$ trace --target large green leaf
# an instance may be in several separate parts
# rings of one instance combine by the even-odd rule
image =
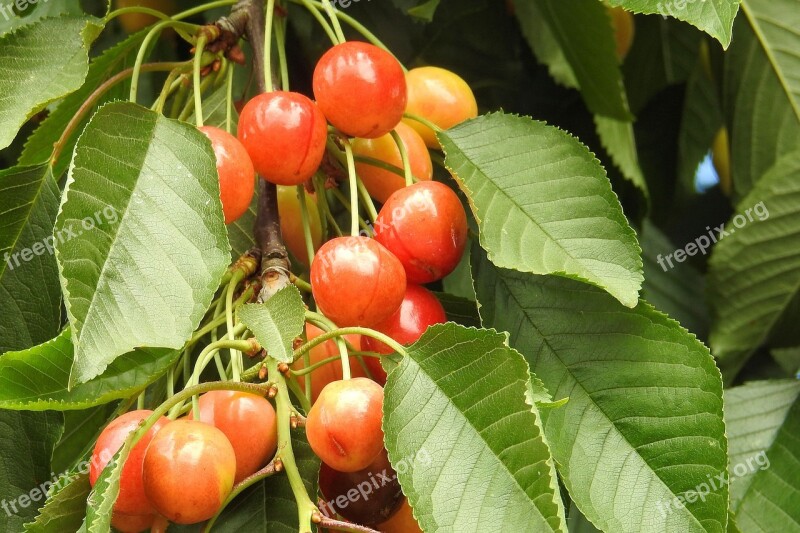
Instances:
[[[240,320],[252,331],[256,339],[267,352],[269,356],[281,362],[289,363],[293,361],[293,342],[304,332],[305,316],[305,305],[298,289],[293,286],[288,286],[275,293],[267,302],[260,304],[248,304],[239,310]]]
[[[84,15],[80,0],[75,0],[41,1],[35,0],[35,2],[27,1],[27,7],[21,10],[15,6],[13,2],[7,4],[7,7],[1,11],[0,24],[0,34],[4,34],[22,26],[28,25],[41,19],[58,17],[66,15],[73,16],[79,16]]]
[[[0,148],[5,148],[12,142],[20,127],[34,114],[41,110],[49,103],[70,93],[82,85],[88,71],[88,49],[95,32],[89,30],[91,23],[85,18],[65,18],[44,19],[6,34],[0,37],[0,105]]]
[[[494,263],[501,267],[539,274],[556,274],[584,280],[603,288],[629,307],[635,307],[642,281],[642,266],[639,247],[603,169],[588,149],[567,132],[527,118],[495,113],[471,120],[440,134],[447,164],[467,196],[480,227],[480,241]]]
[[[56,262],[53,253],[53,229],[58,208],[59,190],[48,167],[43,165],[34,167],[16,167],[0,172],[0,286],[0,352],[23,349],[50,339],[57,334],[61,319],[61,296]]]
[[[0,408],[31,410],[72,410],[83,409],[115,400],[132,396],[163,375],[177,359],[181,352],[167,349],[140,349],[116,358],[101,375],[85,383],[79,384],[69,389],[69,378],[74,358],[70,331],[68,327],[58,337],[38,346],[23,351],[7,353],[0,357]]]
[[[759,181],[749,195],[740,202],[737,213],[725,227],[711,257],[709,269],[710,300],[716,316],[710,336],[711,349],[731,378],[737,372],[750,354],[768,338],[770,332],[800,290],[800,150],[786,155]]]
[[[505,336],[496,332],[470,329],[451,323],[432,327],[412,346],[397,368],[390,372],[385,390],[384,411],[385,440],[390,459],[418,520],[425,531],[566,531],[564,512],[551,456],[543,436],[538,410],[526,401],[526,391],[530,388],[529,369],[523,358],[505,344]]]
[[[50,461],[54,444],[58,439],[62,430],[62,418],[60,413],[41,413],[19,412],[0,410],[0,507],[0,530],[7,532],[18,532],[23,530],[23,525],[36,517],[38,507],[42,505],[48,490],[53,484],[53,475],[50,468]]]
[[[609,155],[617,168],[619,168],[623,176],[641,191],[644,198],[649,201],[649,193],[646,180],[639,164],[633,123],[597,115],[595,119],[596,129],[602,145]]]
[[[530,47],[537,59],[547,67],[552,77],[559,83],[570,88],[579,88],[579,83],[565,55],[564,51],[549,25],[541,14],[541,9],[538,2],[525,1],[515,3],[515,14],[523,34]]]
[[[34,522],[25,525],[25,532],[30,533],[62,533],[70,531],[76,531],[80,528],[84,518],[86,509],[86,500],[91,489],[88,473],[83,473],[73,478],[61,489],[53,497],[49,498]]]
[[[775,58],[775,42],[762,40],[757,32],[761,30],[761,26],[751,26],[746,17],[740,17],[735,26],[735,37],[730,50],[725,56],[725,110],[729,127],[731,150],[731,170],[735,191],[740,198],[746,196],[764,174],[785,154],[800,146],[800,116],[795,98],[782,83],[778,71],[783,72],[784,76],[800,77],[800,69],[788,70],[780,68],[786,61],[780,64],[772,63],[770,54]],[[789,52],[799,50],[800,40],[795,36]],[[784,17],[777,19],[778,24],[797,14],[787,12]],[[786,25],[784,36],[788,38],[792,33]]]
[[[800,532],[800,381],[786,381],[753,382],[725,392],[725,412],[730,444],[730,477],[731,509],[738,527],[743,533],[770,532]]]
[[[621,6],[630,11],[640,13],[670,16],[689,23],[702,30],[718,40],[726,48],[731,43],[733,23],[738,11],[740,0],[607,0],[610,6]]]
[[[546,434],[565,486],[584,515],[605,532],[724,532],[727,521],[727,488],[706,496],[704,501],[688,499],[684,508],[677,502],[709,477],[725,473],[727,464],[727,447],[722,412],[722,385],[719,373],[707,349],[679,325],[643,302],[629,310],[598,289],[563,278],[525,274],[494,267],[481,252],[473,255],[473,267],[484,326],[511,332],[510,344],[522,352],[555,400],[570,398],[562,408],[543,410]]]
[[[208,139],[195,128],[129,103],[111,103],[102,108],[92,119],[77,144],[56,225],[58,231],[76,231],[76,235],[56,247],[68,315],[72,329],[75,355],[70,384],[83,383],[102,373],[110,362],[138,347],[180,348],[198,325],[212,299],[229,261],[229,246],[223,219],[215,160]]]

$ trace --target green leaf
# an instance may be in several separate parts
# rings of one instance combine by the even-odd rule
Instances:
[[[484,326],[509,331],[511,345],[522,352],[556,401],[568,397],[569,401],[558,409],[543,410],[545,431],[562,479],[572,498],[587,518],[601,530],[619,532],[724,532],[727,521],[727,488],[708,495],[704,501],[688,501],[683,508],[674,504],[675,499],[713,476],[726,472],[727,448],[722,412],[722,382],[709,350],[672,320],[642,302],[634,310],[623,307],[606,293],[571,280],[547,276],[537,276],[496,268],[480,253],[473,254],[473,267]]]
[[[147,32],[143,31],[130,36],[93,59],[89,67],[85,82],[79,89],[68,96],[53,110],[28,139],[19,160],[19,164],[37,164],[48,160],[53,152],[54,145],[60,138],[67,125],[93,92],[105,81],[134,63],[135,56]],[[91,112],[87,111],[86,115],[76,127],[64,146],[60,158],[54,162],[54,175],[58,178],[66,172],[70,162],[70,158],[79,135],[91,117]],[[129,81],[127,80],[100,98],[96,107],[121,96]],[[50,0],[50,4],[57,3]],[[127,100],[127,91],[124,96]]]
[[[53,255],[53,231],[59,200],[59,190],[48,166],[16,167],[0,172],[0,266],[0,335],[0,353],[12,350],[20,350],[53,338],[58,332],[61,320],[61,294],[58,278],[57,264]]]
[[[110,531],[112,510],[119,493],[121,473],[125,462],[130,453],[130,448],[124,445],[107,464],[96,481],[86,501],[86,514],[83,529],[88,533],[106,533]]]
[[[113,361],[102,375],[69,389],[69,378],[74,356],[70,329],[66,328],[58,337],[41,345],[19,352],[9,352],[0,357],[0,408],[32,410],[79,410],[106,403],[118,399],[133,396],[166,372],[176,361],[181,352],[164,349],[140,349],[119,357]]]
[[[636,305],[642,281],[642,266],[639,247],[602,167],[587,148],[566,132],[528,118],[496,113],[471,120],[440,134],[447,165],[466,194],[480,227],[480,243],[489,253],[490,259],[500,267],[541,274],[556,274],[583,280],[603,288],[629,307]]]
[[[773,531],[800,532],[800,415],[800,382],[787,380],[754,382],[727,390],[725,394],[725,409],[730,445],[730,479],[731,507],[737,526],[742,533]]]
[[[397,368],[389,374],[384,403],[384,433],[389,456],[418,521],[425,531],[566,531],[565,518],[553,463],[543,436],[538,411],[525,398],[530,386],[528,366],[520,355],[505,344],[506,337],[496,332],[470,329],[451,323],[432,327],[412,346]]]
[[[480,320],[476,302],[462,297],[436,291],[435,295],[442,305],[446,313],[448,320],[455,322],[468,327],[480,327]]]
[[[32,520],[37,516],[37,509],[43,502],[46,493],[53,484],[53,475],[50,469],[50,461],[54,445],[62,431],[62,418],[60,413],[41,413],[19,412],[0,410],[0,502],[3,506],[0,512],[0,530],[8,532],[23,531],[23,524]]]
[[[232,502],[222,513],[213,530],[220,533],[237,533],[243,531],[255,533],[298,533],[298,515],[295,499],[287,477],[284,473],[279,473],[264,480],[249,488]],[[320,460],[313,452],[302,431],[292,432],[292,446],[296,461],[307,492],[313,497],[317,494],[317,482],[320,466]]]
[[[786,155],[759,181],[749,195],[740,202],[736,215],[726,224],[723,235],[719,236],[709,264],[709,295],[716,317],[710,336],[711,349],[726,372],[726,377],[732,377],[747,359],[769,336],[770,332],[800,290],[800,178],[800,150]]]
[[[615,7],[621,6],[628,10],[636,13],[653,14],[673,17],[691,24],[715,38],[726,48],[731,43],[733,23],[738,11],[740,0],[608,0],[608,4]]]
[[[220,88],[211,93],[207,98],[204,98],[202,103],[204,119],[203,123],[207,126],[212,126],[226,130],[227,116],[227,108],[228,103],[227,96],[227,85],[223,84]],[[231,132],[235,137],[238,124],[238,113],[233,105],[230,112],[231,114]],[[195,123],[195,113],[193,112],[186,121],[190,123]]]
[[[129,103],[111,103],[102,108],[92,119],[77,144],[56,225],[57,231],[73,231],[77,235],[56,245],[64,295],[76,351],[69,385],[85,382],[101,374],[112,361],[138,347],[181,348],[199,323],[210,304],[231,256],[223,219],[215,160],[208,139],[195,128]]]
[[[428,0],[406,11],[407,13],[412,16],[423,20],[430,23],[432,21],[436,10],[441,0]]]
[[[0,94],[4,96],[0,100],[0,150],[10,145],[21,126],[49,103],[70,93],[82,85],[88,71],[88,50],[91,39],[86,30],[91,26],[87,18],[54,18],[41,20],[0,37]]]
[[[735,192],[739,198],[746,196],[767,171],[784,155],[800,146],[800,116],[797,111],[796,102],[783,85],[777,69],[784,65],[771,62],[770,53],[774,55],[776,50],[769,48],[773,43],[760,40],[757,30],[761,30],[760,26],[751,26],[745,16],[736,21],[732,46],[725,56],[724,100],[731,145],[731,169]],[[791,71],[784,70],[782,74],[796,77],[800,76],[800,72],[796,69]],[[791,17],[794,13],[785,13],[778,21]],[[800,43],[796,40],[791,50],[797,50]]]
[[[776,348],[771,350],[771,354],[773,358],[787,374],[800,375],[800,347],[791,347],[787,348]]]
[[[269,356],[281,362],[289,363],[293,361],[293,341],[303,333],[305,321],[305,305],[298,289],[293,286],[288,286],[279,291],[263,304],[248,304],[239,309],[239,318],[253,333],[256,339],[267,352]]]
[[[639,164],[633,125],[632,122],[616,120],[612,118],[596,115],[595,119],[596,129],[602,145],[624,177],[629,181],[641,192],[645,199],[649,202],[649,190],[644,176]]]
[[[543,17],[538,2],[524,1],[515,3],[515,14],[523,34],[532,51],[539,61],[547,66],[551,76],[559,83],[569,88],[579,88],[579,83],[572,68],[567,60],[563,49],[553,33],[549,25]]]
[[[86,500],[91,489],[88,473],[83,473],[72,479],[54,496],[49,498],[34,522],[25,525],[25,533],[62,533],[68,531],[77,531],[83,522],[86,510]]]
[[[29,25],[44,18],[56,18],[64,15],[75,16],[79,16],[84,15],[80,0],[75,0],[41,1],[35,0],[35,3],[28,1],[25,9],[21,10],[12,2],[8,3],[2,13],[2,18],[0,18],[0,34],[4,34],[25,25]]]
[[[83,459],[89,457],[100,434],[105,427],[112,419],[126,411],[133,401],[129,401],[109,403],[82,410],[68,411],[63,411],[64,423],[64,431],[54,450],[51,465],[52,470],[56,472],[68,472]]]

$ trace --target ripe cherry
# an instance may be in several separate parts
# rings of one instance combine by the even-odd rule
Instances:
[[[151,515],[156,511],[146,496],[142,476],[142,466],[146,450],[150,442],[159,431],[171,422],[162,416],[145,434],[132,449],[121,472],[119,494],[114,506],[114,511],[126,515]],[[102,471],[108,463],[122,446],[128,435],[139,427],[141,423],[151,415],[153,411],[145,410],[139,410],[126,413],[112,421],[101,433],[95,445],[90,464],[90,485],[94,486]]]
[[[343,380],[343,372],[341,360],[326,364],[312,372],[312,403],[316,401],[323,388],[332,382]],[[311,349],[309,353],[311,365],[340,354],[335,341],[329,340]],[[350,356],[351,377],[367,377],[356,357]],[[312,324],[306,324],[306,338],[310,341],[325,332]],[[360,335],[347,335],[343,337],[357,350],[361,350],[363,340]],[[304,361],[301,357],[291,366],[296,370],[304,369]],[[305,393],[305,379],[301,376],[298,381],[301,388]]]
[[[178,7],[173,0],[115,0],[114,9],[120,9],[128,7],[144,7],[156,10],[168,15],[172,15],[178,12]],[[148,14],[140,13],[126,13],[119,16],[119,20],[122,27],[126,33],[131,34],[136,33],[144,28],[152,25],[160,20],[156,17]]]
[[[326,242],[315,256],[311,269],[311,280],[313,296],[320,311],[341,327],[354,326],[370,327],[382,321],[398,309],[405,293],[406,285],[406,276],[400,261],[383,246],[376,241],[365,237],[339,237]]]
[[[355,472],[368,467],[376,458],[383,448],[383,433],[381,424],[384,393],[382,387],[373,381],[366,378],[354,378],[349,380],[330,383],[322,391],[317,401],[308,413],[306,428],[308,441],[314,452],[329,466],[341,472]]]
[[[463,253],[467,238],[467,221],[464,209],[457,195],[447,186],[438,182],[419,182],[394,193],[384,205],[377,218],[375,225],[375,239],[382,244],[399,259],[405,268],[408,282],[422,284],[438,280],[450,273],[457,265]]]
[[[278,186],[278,207],[281,224],[281,231],[284,242],[289,250],[297,260],[308,266],[308,254],[306,249],[302,218],[300,201],[297,196],[297,192],[295,187]],[[322,240],[322,232],[321,221],[314,194],[306,193],[306,203],[311,231],[313,247],[315,251],[320,247]]]
[[[255,170],[247,152],[238,139],[222,129],[210,126],[204,126],[199,129],[210,139],[215,155],[220,184],[220,195],[223,207],[225,223],[229,224],[242,216],[248,209],[251,203],[255,187]]]
[[[153,526],[156,520],[156,515],[131,515],[120,513],[115,510],[112,514],[111,524],[114,528],[121,533],[139,533],[146,530],[150,530]]]
[[[438,299],[428,290],[418,285],[408,284],[403,302],[399,309],[386,320],[373,328],[378,331],[387,335],[402,345],[409,345],[417,341],[429,326],[446,322],[447,318],[444,309]],[[380,363],[379,359],[372,357],[365,357],[365,362],[376,382],[380,384],[385,384],[387,376]],[[365,350],[386,354],[394,353],[394,350],[387,345],[373,338],[364,336],[362,340],[362,344]]]
[[[424,118],[443,129],[448,129],[466,120],[477,116],[478,110],[476,99],[469,85],[460,77],[451,71],[436,67],[421,67],[410,70],[406,76],[408,88],[408,97],[407,112]],[[439,143],[433,130],[418,121],[406,118],[405,122],[419,133],[430,148],[439,148]]]
[[[319,476],[319,486],[325,501],[320,510],[327,516],[333,518],[338,514],[354,523],[370,526],[387,521],[403,504],[404,498],[396,473],[391,467],[386,450],[382,450],[374,461],[364,469],[356,472],[346,473],[335,470],[326,464],[322,463]]]
[[[236,456],[232,445],[222,431],[208,424],[186,419],[181,419],[168,424],[152,440],[145,455],[143,466],[143,480],[146,494],[158,512],[171,521],[180,524],[191,524],[210,519],[219,509],[232,490],[236,471]]]
[[[347,135],[355,137],[376,138],[390,132],[400,121],[406,107],[407,96],[406,83],[402,65],[388,52],[369,43],[350,41],[335,46],[328,50],[317,63],[313,76],[313,92],[320,108],[330,123]]]
[[[632,47],[634,36],[634,19],[633,14],[620,7],[607,7],[615,37],[616,49],[616,54],[620,61],[624,60]]]
[[[378,530],[383,533],[423,533],[419,525],[413,515],[412,509],[407,500],[405,500],[397,512],[388,520],[378,526]]]
[[[431,181],[433,174],[433,169],[430,155],[424,141],[416,131],[405,123],[400,122],[395,129],[402,141],[409,158],[412,173],[418,180]],[[391,194],[405,186],[405,180],[403,176],[370,164],[358,162],[356,166],[356,170],[371,196],[384,204]],[[375,139],[356,139],[353,143],[353,150],[356,155],[364,156],[376,159],[402,169],[403,164],[399,148],[390,133]]]
[[[236,457],[236,474],[233,482],[237,483],[259,470],[274,455],[277,448],[277,422],[275,410],[266,398],[252,394],[232,391],[211,391],[199,397],[200,421],[214,426],[223,432],[233,447]]]
[[[240,116],[238,130],[238,136],[250,156],[256,170],[261,177],[270,182],[281,185],[298,185],[309,179],[317,170],[324,154],[327,135],[327,127],[324,116],[315,103],[302,94],[282,91],[259,94],[246,103]]]

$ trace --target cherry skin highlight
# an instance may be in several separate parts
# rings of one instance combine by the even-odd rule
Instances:
[[[365,162],[356,162],[356,168],[357,172],[371,196],[380,202],[384,204],[392,194],[406,185],[404,176],[395,173]],[[433,176],[433,170],[431,158],[424,140],[416,131],[405,123],[401,121],[395,129],[404,145],[409,159],[412,175],[420,181],[430,181]],[[403,170],[403,164],[399,148],[390,133],[375,139],[356,139],[353,143],[354,154],[379,160]]]
[[[255,170],[247,152],[238,139],[224,130],[210,126],[204,126],[199,129],[210,139],[215,155],[220,184],[220,196],[222,203],[225,223],[229,224],[240,218],[248,209],[252,201],[255,188]]]
[[[384,205],[377,218],[375,225],[375,238],[400,260],[406,271],[408,282],[418,284],[428,283],[441,279],[454,270],[461,258],[467,242],[467,221],[464,209],[457,195],[447,186],[438,182],[431,181],[417,183],[394,193]]]
[[[146,452],[143,465],[143,480],[146,494],[158,512],[171,521],[180,524],[193,524],[210,519],[219,509],[232,490],[236,471],[236,456],[232,445],[222,431],[206,423],[185,419],[181,419],[170,423],[153,438]]]
[[[384,135],[394,129],[402,118],[407,102],[406,82],[402,67],[395,57],[388,52],[369,43],[349,41],[333,47],[326,52],[316,65],[313,76],[313,92],[318,105],[329,122],[345,134],[353,137],[374,138]]]
[[[381,427],[383,400],[384,396],[382,387],[373,381],[366,378],[354,378],[350,380],[334,382],[326,386],[309,412],[306,424],[306,431],[309,443],[315,453],[330,467],[341,472],[355,472],[367,468],[377,457],[383,448],[383,432]]]
[[[387,319],[373,328],[378,331],[387,335],[402,345],[406,346],[416,342],[429,326],[446,322],[447,318],[444,309],[438,299],[428,290],[418,285],[408,284],[403,302],[399,309]],[[387,376],[382,367],[379,359],[372,357],[364,357],[365,362],[375,381],[382,385],[386,383]],[[370,337],[365,336],[362,340],[363,350],[387,354],[394,353],[394,350],[384,343]]]
[[[123,467],[120,479],[120,493],[114,505],[114,512],[126,515],[154,515],[155,509],[146,496],[142,476],[142,466],[147,447],[157,433],[171,422],[166,418],[162,417],[151,427],[132,449]],[[148,410],[137,410],[123,414],[110,423],[101,433],[95,445],[90,464],[89,479],[93,488],[104,468],[122,446],[129,434],[138,428],[142,422],[153,413]]]
[[[275,410],[272,405],[266,398],[252,394],[233,391],[211,391],[199,397],[200,421],[215,427],[223,432],[233,447],[236,457],[236,472],[234,483],[238,483],[264,466],[274,455],[277,448],[277,422]]]
[[[311,178],[318,168],[324,154],[327,135],[327,127],[324,116],[315,103],[302,94],[283,91],[259,94],[246,103],[239,118],[238,137],[249,154],[257,173],[267,181],[280,185],[298,185]]]
[[[320,311],[340,327],[357,326],[369,327],[384,320],[398,309],[403,299],[406,287],[406,276],[400,261],[383,246],[373,239],[362,237],[339,237],[326,242],[317,253],[311,267],[311,280],[313,296]]]

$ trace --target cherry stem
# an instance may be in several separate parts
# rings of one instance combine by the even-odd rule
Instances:
[[[410,161],[405,144],[396,130],[392,130],[390,133],[400,153],[403,167],[406,186],[411,186],[414,182],[414,177],[411,170]]]
[[[213,526],[227,506],[245,490],[256,483],[274,475],[282,470],[282,464],[273,460],[263,468],[241,481],[233,487],[232,491],[223,503],[217,512],[205,525],[202,530],[202,533],[206,533],[210,532]]]
[[[227,87],[226,90],[226,130],[228,133],[232,133],[232,115],[234,106],[233,99],[233,90],[234,72],[235,70],[232,64],[227,73],[226,78]]]
[[[110,21],[119,16],[131,13],[149,15],[157,18],[161,20],[170,20],[173,18],[160,11],[140,6],[133,6],[122,8],[109,12],[104,18],[104,25],[107,25]]]
[[[307,282],[301,278],[293,274],[290,277],[290,281],[299,289],[307,293],[312,293],[312,286]]]
[[[133,69],[132,76],[130,94],[129,100],[134,103],[137,101],[139,78],[147,51],[151,43],[160,33],[165,28],[179,26],[187,26],[193,29],[197,27],[196,25],[189,25],[172,19],[168,19],[158,23],[150,29],[139,48]]]
[[[341,521],[324,517],[323,516],[317,525],[325,528],[331,530],[355,533],[381,533],[368,527],[348,522]]]
[[[353,210],[352,205],[350,202],[338,188],[335,188],[331,190],[334,197],[344,206],[346,210],[352,213]],[[371,233],[371,229],[367,223],[360,217],[358,217],[359,224],[362,229],[367,233]],[[340,236],[343,232],[337,227],[338,232]],[[333,222],[335,225],[335,220]]]
[[[367,210],[371,221],[373,224],[377,220],[378,214],[374,204],[370,195],[363,182],[360,178],[357,178],[357,185],[362,204]],[[372,234],[372,231],[368,231],[368,233]]]
[[[308,10],[321,26],[333,44],[338,44],[338,39],[330,24],[323,16],[320,12],[320,8],[316,7],[309,0],[289,0],[296,3],[301,4]]]
[[[332,356],[322,360],[310,366],[298,370],[290,369],[290,373],[295,376],[305,376],[326,365],[341,360],[340,356]],[[378,358],[382,357],[381,354],[370,352],[351,352],[350,355],[356,356],[354,355]]]
[[[338,39],[338,43],[344,43],[346,40],[340,23],[335,9],[334,9],[329,0],[322,0],[322,5],[328,16],[331,20],[332,26]]]
[[[359,235],[358,193],[357,174],[355,168],[355,163],[352,148],[349,139],[342,137],[342,141],[345,151],[347,162],[347,166],[350,190],[351,218],[351,235],[355,237]]]
[[[179,68],[171,70],[164,84],[161,92],[152,109],[158,113],[162,114],[166,102],[170,95],[179,87],[183,80],[177,78],[183,75],[183,69]]]
[[[439,126],[430,121],[425,118],[418,115],[407,112],[403,114],[403,117],[420,123],[434,131],[435,133],[439,133],[443,131]]]
[[[311,409],[311,388],[307,387],[305,392],[300,388],[299,384],[296,380],[288,379],[286,380],[288,388],[298,400],[300,402],[301,406],[306,413]],[[293,405],[292,407],[293,411],[296,411]]]
[[[348,350],[349,346],[345,339],[337,336],[336,342],[340,357],[343,371],[343,379],[347,380],[351,379],[351,371]],[[325,331],[334,331],[338,329],[334,323],[322,314],[309,311],[305,315],[307,320],[318,326]]]
[[[297,197],[299,201],[304,238],[309,267],[312,264],[315,254],[308,209],[306,201],[306,195],[305,186],[301,184],[296,187]]]
[[[289,91],[289,79],[288,64],[286,54],[286,32],[285,27],[286,23],[285,18],[279,18],[274,20],[274,29],[278,55],[281,84],[281,89],[284,91]]]
[[[228,332],[228,341],[235,341],[234,332],[235,327],[233,314],[234,310],[233,303],[233,299],[236,289],[239,284],[245,277],[243,272],[237,270],[234,275],[226,290],[226,321]],[[230,352],[232,371],[232,377],[234,381],[240,381],[243,364],[242,359],[242,353],[232,348]]]
[[[226,324],[227,318],[224,313],[222,315],[218,316],[201,328],[197,330],[188,343],[190,345],[194,344],[207,334],[208,334],[219,327]],[[254,290],[252,286],[248,286],[242,294],[233,305],[234,309],[239,307],[254,295]],[[220,301],[224,302],[224,298]]]
[[[265,88],[265,92],[272,92],[274,89],[272,75],[271,57],[272,55],[271,50],[272,38],[273,20],[275,8],[275,0],[267,0],[266,9],[266,15],[264,29],[264,45],[263,60],[264,64],[263,73]]]
[[[203,32],[197,39],[195,47],[195,52],[193,68],[193,77],[194,99],[195,114],[196,126],[199,128],[203,127],[204,121],[204,117],[202,109],[201,71],[201,62],[203,51],[207,42],[207,37]]]
[[[382,333],[365,327],[347,327],[345,328],[339,328],[325,333],[313,339],[306,344],[294,351],[294,358],[296,359],[312,349],[328,340],[347,335],[357,335],[368,336],[384,343],[394,350],[403,357],[407,355],[406,348],[393,339]]]

